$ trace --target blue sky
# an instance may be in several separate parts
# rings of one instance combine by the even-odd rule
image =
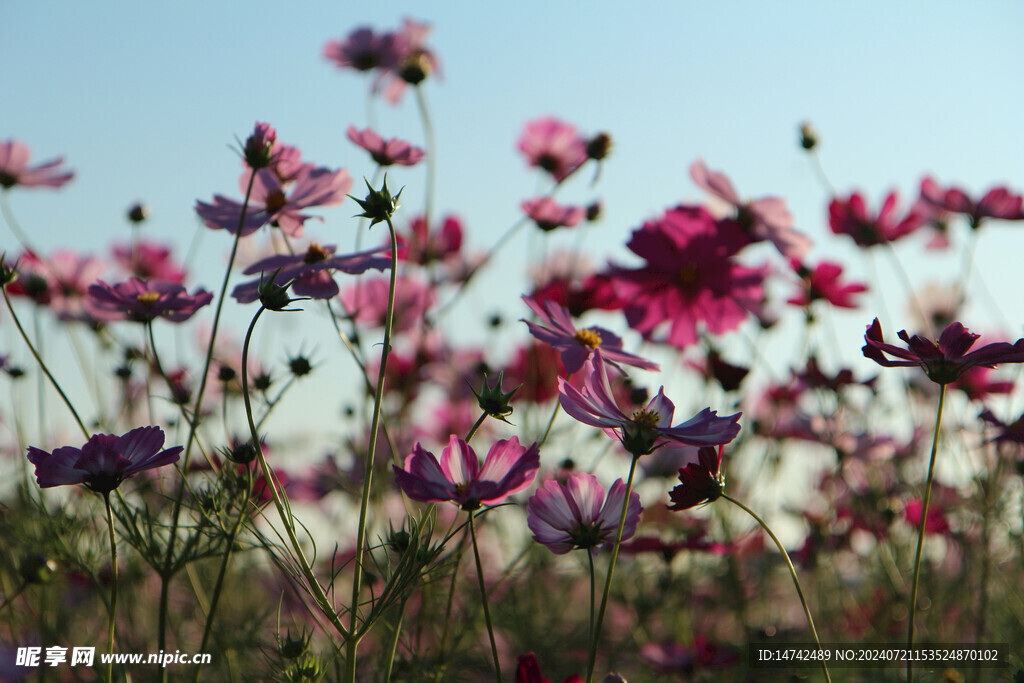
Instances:
[[[367,156],[344,137],[348,124],[367,125],[366,79],[336,69],[321,56],[323,44],[361,25],[396,29],[404,16],[433,22],[431,44],[441,60],[444,77],[425,84],[437,128],[438,210],[462,215],[473,247],[485,248],[518,217],[518,203],[538,190],[538,180],[515,151],[515,141],[526,120],[553,113],[588,132],[609,131],[616,145],[596,188],[579,177],[559,195],[567,201],[604,200],[604,220],[586,236],[594,260],[629,260],[622,244],[643,220],[682,200],[703,200],[686,171],[696,156],[730,175],[742,196],[782,195],[816,246],[811,257],[849,260],[852,273],[868,276],[848,245],[827,233],[827,194],[796,142],[798,123],[809,118],[821,133],[823,163],[840,193],[863,188],[874,206],[891,186],[912,197],[925,171],[977,193],[997,182],[1024,189],[1024,129],[1021,125],[1024,5],[1016,2],[720,3],[648,2],[624,12],[622,3],[344,3],[327,0],[286,5],[268,2],[85,3],[45,1],[0,3],[0,62],[4,67],[0,136],[27,142],[38,161],[63,153],[79,176],[61,191],[23,191],[11,197],[16,216],[42,248],[65,246],[102,252],[113,239],[127,239],[124,209],[137,199],[151,206],[150,236],[172,241],[181,256],[198,230],[194,201],[234,192],[240,164],[228,147],[263,119],[315,163],[348,169],[355,179],[374,171]],[[1019,227],[993,225],[978,247],[979,272],[999,295],[1006,315],[1024,308],[1018,274]],[[380,133],[423,143],[414,101],[408,96],[397,108],[378,102],[371,109]],[[217,288],[228,235],[205,232],[192,282]],[[326,222],[307,231],[324,243],[352,244],[354,203],[323,211]],[[922,239],[900,251],[919,281],[946,276],[960,264],[957,257],[920,257]],[[507,272],[521,273],[537,243],[525,233],[505,253],[500,273],[487,282],[507,284]],[[514,285],[499,292],[485,286],[467,301],[523,314]],[[423,168],[393,172],[410,212],[422,204]],[[855,337],[845,357],[856,355],[864,314],[839,323]],[[880,288],[897,286],[882,262]],[[0,248],[17,248],[9,233],[0,229]],[[574,234],[555,235],[555,244],[574,245]]]

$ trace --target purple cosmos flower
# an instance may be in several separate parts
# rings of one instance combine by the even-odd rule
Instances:
[[[645,408],[635,411],[629,417],[619,408],[614,399],[604,363],[600,354],[595,354],[586,362],[583,390],[578,390],[562,378],[558,378],[560,404],[567,414],[585,424],[610,430],[614,436],[622,441],[624,447],[635,456],[647,455],[662,444],[669,443],[697,446],[721,445],[732,441],[741,429],[738,423],[741,413],[719,418],[717,412],[706,408],[689,420],[672,428],[674,404],[663,394],[663,386]]]
[[[701,447],[698,451],[698,462],[688,464],[679,470],[678,476],[681,483],[668,492],[672,503],[668,509],[677,511],[691,508],[704,503],[712,502],[720,497],[724,484],[724,477],[720,471],[723,447]]]
[[[748,202],[741,201],[729,178],[723,173],[709,170],[702,159],[697,159],[690,167],[690,175],[697,186],[733,206],[737,211],[737,219],[754,240],[769,240],[784,257],[802,259],[811,247],[811,240],[792,228],[793,218],[786,208],[784,199],[776,197],[768,197]]]
[[[110,320],[130,320],[138,322],[148,322],[160,317],[172,322],[182,322],[192,317],[199,309],[212,301],[213,293],[200,289],[190,296],[183,285],[160,281],[146,281],[133,277],[126,281],[111,285],[102,281],[90,286],[88,290],[89,298],[88,303],[99,318]]]
[[[1014,194],[1004,187],[991,188],[980,200],[974,201],[962,190],[956,187],[942,188],[930,177],[926,177],[922,180],[920,191],[922,200],[936,210],[963,214],[967,216],[971,227],[976,230],[984,219],[991,218],[1006,220],[1024,220],[1024,198],[1020,195]]]
[[[518,142],[518,148],[527,158],[531,166],[539,167],[553,176],[555,180],[561,182],[585,162],[587,158],[586,146],[587,142],[577,131],[575,126],[550,116],[534,120],[527,123]]]
[[[968,353],[968,351],[980,335],[971,333],[959,322],[953,322],[945,328],[936,342],[917,335],[910,337],[904,329],[897,334],[907,345],[906,349],[884,342],[880,323],[876,317],[865,333],[865,346],[861,347],[864,356],[886,367],[905,367],[920,366],[931,381],[940,384],[948,384],[956,380],[969,368],[980,366],[990,368],[1000,363],[1024,363],[1024,339],[1018,339],[1015,343],[1001,342],[992,343]],[[900,360],[890,360],[884,354],[892,356]]]
[[[596,554],[598,545],[614,542],[627,486],[618,478],[605,496],[605,491],[592,474],[579,473],[570,477],[564,484],[556,480],[548,480],[532,495],[527,504],[527,522],[535,541],[545,545],[555,554],[564,554],[576,548],[587,549]],[[642,509],[638,494],[634,491],[630,495],[622,541],[633,537]]]
[[[65,485],[83,484],[94,491],[105,494],[118,487],[122,481],[144,471],[176,462],[183,448],[179,446],[163,450],[164,434],[159,427],[149,426],[134,429],[121,436],[106,434],[94,434],[81,449],[72,447],[61,447],[50,453],[34,447],[28,447],[27,458],[36,466],[35,473],[39,486],[44,488]]]
[[[359,27],[351,32],[345,39],[331,40],[326,43],[322,54],[340,68],[350,68],[360,71],[369,71],[395,62],[394,35],[390,33],[377,34],[370,27]]]
[[[520,208],[534,221],[541,230],[548,232],[560,227],[572,227],[578,224],[586,215],[586,211],[583,207],[571,206],[562,206],[549,197],[539,197],[523,201]]]
[[[925,223],[928,218],[919,210],[912,210],[901,219],[896,215],[898,196],[896,192],[889,193],[877,215],[873,216],[869,213],[864,199],[861,194],[855,192],[844,200],[836,198],[831,201],[829,207],[829,225],[834,234],[848,234],[859,247],[870,247],[894,241],[915,231]]]
[[[374,161],[381,166],[399,165],[406,166],[413,166],[424,158],[424,150],[398,138],[391,138],[385,141],[382,137],[369,128],[360,131],[354,126],[350,125],[347,130],[347,135],[350,140],[370,153]]]
[[[658,364],[622,350],[622,340],[610,331],[600,327],[592,327],[578,330],[574,325],[568,310],[556,302],[549,299],[538,302],[523,295],[523,300],[544,324],[539,324],[523,319],[534,337],[560,351],[563,364],[569,374],[576,373],[593,354],[599,354],[608,361],[613,363],[621,363],[648,370],[659,370]]]
[[[24,187],[61,187],[72,179],[74,175],[74,171],[64,170],[58,167],[64,162],[62,156],[29,168],[30,149],[24,144],[14,139],[0,141],[0,188],[8,189],[17,185]]]
[[[390,264],[390,258],[380,255],[380,250],[371,250],[344,255],[334,256],[337,246],[329,245],[322,247],[313,242],[304,254],[271,256],[252,264],[243,271],[245,275],[266,274],[260,278],[237,285],[231,294],[239,303],[251,303],[259,298],[259,286],[261,281],[274,283],[282,286],[293,280],[292,293],[316,299],[329,299],[337,295],[340,290],[329,271],[337,270],[350,274],[360,274],[369,269],[386,270]]]
[[[539,453],[537,443],[525,449],[516,437],[496,442],[491,448],[481,466],[474,450],[459,437],[451,434],[448,446],[443,449],[440,461],[430,452],[423,449],[417,441],[412,452],[405,460],[404,469],[393,466],[397,482],[407,496],[420,502],[438,502],[451,501],[468,511],[477,509],[482,505],[494,505],[529,486],[539,468]]]
[[[241,231],[242,237],[251,234],[267,223],[280,227],[290,237],[300,237],[303,232],[303,223],[312,217],[300,212],[312,206],[328,206],[340,204],[352,188],[352,180],[345,169],[334,171],[328,169],[303,166],[297,172],[293,186],[286,188],[278,174],[270,169],[257,171]],[[233,234],[238,230],[243,204],[221,195],[215,195],[212,204],[199,201],[196,205],[196,211],[203,220],[206,226],[212,229],[223,229]],[[243,185],[247,183],[248,175],[244,175]]]

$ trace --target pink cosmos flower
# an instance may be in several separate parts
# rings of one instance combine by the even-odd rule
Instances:
[[[578,224],[586,215],[586,211],[583,207],[558,205],[551,197],[538,197],[521,202],[521,207],[528,217],[532,219],[542,231],[548,232],[560,227],[572,227]]]
[[[35,473],[39,486],[44,488],[65,485],[83,484],[94,491],[106,494],[118,487],[122,481],[144,471],[176,462],[183,448],[179,446],[163,450],[164,434],[160,427],[149,426],[134,429],[121,436],[106,434],[94,434],[81,449],[72,447],[61,447],[50,453],[34,447],[28,447],[27,458],[36,466]]]
[[[576,127],[553,117],[549,116],[533,120],[527,123],[518,142],[518,148],[527,158],[530,165],[539,167],[553,176],[556,181],[561,182],[584,163],[587,158],[586,148],[587,142],[577,131]]]
[[[359,27],[351,32],[345,39],[330,40],[324,46],[323,55],[340,68],[350,68],[360,71],[369,71],[395,62],[394,34],[390,33],[375,33],[370,27]]]
[[[1024,339],[1020,339],[1012,344],[1005,342],[992,343],[968,353],[968,351],[980,335],[971,333],[959,322],[954,322],[945,328],[936,342],[917,335],[910,337],[904,329],[897,334],[907,345],[905,349],[884,342],[879,321],[876,317],[865,333],[865,345],[862,350],[864,356],[886,367],[907,367],[920,366],[930,380],[938,384],[948,384],[956,380],[968,369],[979,366],[991,368],[1000,363],[1024,363]],[[890,360],[885,354],[895,357],[900,360]]]
[[[0,142],[0,188],[9,189],[17,185],[23,187],[61,187],[73,178],[75,172],[58,168],[64,161],[62,156],[29,168],[30,150],[25,144],[13,139]]]
[[[725,417],[718,417],[717,412],[706,408],[689,420],[673,427],[674,405],[663,393],[663,386],[645,408],[634,411],[629,417],[619,408],[614,398],[602,356],[595,353],[584,366],[584,382],[582,390],[576,389],[563,378],[558,378],[560,404],[567,414],[585,424],[609,430],[633,456],[647,455],[662,444],[669,443],[697,446],[721,445],[732,441],[739,432],[740,413]]]
[[[408,234],[399,234],[398,259],[426,265],[436,261],[443,261],[457,256],[461,248],[463,239],[463,230],[461,220],[457,215],[447,215],[442,219],[440,229],[428,225],[426,220],[421,214],[412,218]]]
[[[133,277],[126,281],[111,285],[102,281],[89,286],[89,304],[98,317],[110,320],[130,320],[138,322],[149,322],[159,317],[172,322],[182,322],[192,317],[198,310],[212,301],[213,293],[200,289],[190,296],[182,285],[159,281],[146,281]]]
[[[747,202],[741,201],[730,180],[724,173],[713,171],[707,168],[702,159],[697,159],[690,167],[690,175],[697,186],[733,206],[737,211],[737,220],[754,241],[765,240],[771,241],[781,254],[788,258],[802,259],[808,252],[812,244],[810,239],[792,228],[793,218],[786,208],[784,199],[776,197],[767,197]]]
[[[527,522],[535,541],[545,545],[556,554],[564,554],[576,548],[585,549],[596,555],[598,546],[614,542],[627,488],[621,479],[617,479],[605,496],[605,491],[592,474],[579,473],[569,477],[565,484],[555,480],[545,481],[529,499],[527,505]],[[634,491],[630,495],[622,541],[633,537],[642,509],[638,494]]]
[[[326,168],[312,168],[307,166],[299,169],[293,186],[287,188],[276,173],[269,169],[260,170],[256,174],[250,199],[241,228],[241,236],[247,236],[268,223],[280,228],[291,237],[300,237],[303,233],[303,223],[311,217],[300,211],[315,206],[330,206],[340,204],[352,188],[352,181],[346,169],[332,171]],[[226,230],[233,235],[238,230],[244,204],[220,195],[215,195],[212,204],[198,201],[195,209],[208,228]],[[242,183],[247,184],[247,174]]]
[[[787,300],[787,303],[797,306],[806,307],[816,300],[824,300],[837,307],[848,308],[857,308],[858,304],[853,300],[853,296],[867,291],[867,286],[861,283],[840,283],[839,279],[842,273],[842,266],[832,262],[824,261],[820,263],[811,270],[794,258],[789,264],[802,279],[801,288],[797,295]]]
[[[38,304],[48,306],[60,320],[92,321],[92,316],[86,305],[87,290],[102,274],[105,268],[104,263],[96,257],[81,254],[68,249],[58,249],[44,260],[31,252],[23,253],[18,262],[19,278],[9,285],[8,289],[11,294],[28,297]]]
[[[723,447],[700,447],[698,454],[698,462],[688,464],[679,470],[678,476],[681,483],[668,492],[672,503],[668,508],[675,511],[688,509],[704,503],[712,502],[720,497],[724,486],[724,477],[720,471]]]
[[[354,126],[350,125],[347,130],[347,136],[354,143],[370,153],[374,161],[381,166],[399,165],[406,166],[413,166],[424,158],[424,150],[398,138],[391,138],[385,141],[382,137],[369,128],[360,131]]]
[[[517,437],[498,441],[490,448],[482,467],[474,450],[459,437],[451,434],[448,446],[443,449],[440,461],[431,453],[423,449],[417,441],[412,452],[405,460],[404,468],[393,466],[397,482],[407,496],[421,502],[439,502],[452,501],[465,510],[476,510],[482,505],[493,505],[530,486],[539,467],[539,451],[536,443],[527,448],[520,445]]]
[[[374,93],[382,93],[386,101],[397,105],[408,85],[418,85],[430,75],[440,73],[440,63],[435,53],[426,46],[426,40],[431,30],[430,24],[405,18],[402,29],[392,35],[391,49],[387,54],[389,61],[383,64],[380,76],[374,86]]]
[[[385,323],[389,289],[388,277],[374,277],[362,279],[341,292],[339,299],[346,312],[358,322],[376,327],[383,327]],[[396,286],[393,323],[395,332],[407,332],[421,324],[427,312],[436,302],[436,291],[419,278],[399,275]]]
[[[159,280],[175,284],[182,284],[185,276],[185,271],[171,256],[171,248],[155,243],[141,240],[133,245],[117,245],[113,247],[113,256],[118,266],[127,273],[144,280]]]
[[[834,197],[829,206],[829,225],[834,234],[845,234],[851,237],[858,246],[870,247],[894,241],[915,231],[925,223],[927,218],[922,212],[912,210],[900,220],[896,214],[898,195],[894,190],[888,194],[876,217],[868,212],[864,199],[860,193],[855,192],[844,200]]]
[[[956,187],[942,188],[930,177],[925,177],[921,183],[920,193],[922,200],[936,209],[967,215],[971,228],[976,230],[984,219],[991,218],[1006,220],[1024,220],[1024,198],[1011,192],[1005,187],[992,188],[979,200],[973,200],[961,189]]]
[[[294,280],[291,290],[294,294],[315,299],[329,299],[337,295],[340,291],[330,271],[340,271],[350,274],[360,274],[370,269],[385,270],[390,266],[390,259],[380,254],[380,250],[371,250],[344,255],[335,256],[336,245],[320,246],[312,242],[304,254],[271,256],[252,264],[242,272],[247,275],[262,274],[259,278],[237,285],[231,294],[239,303],[251,303],[259,298],[259,286],[261,282],[273,282],[282,286]]]
[[[251,169],[259,170],[271,166],[275,150],[277,134],[275,129],[267,123],[261,122],[256,122],[253,131],[247,139],[242,149],[244,162]]]
[[[628,324],[650,339],[658,328],[669,323],[667,342],[681,349],[698,341],[697,327],[702,323],[712,334],[720,334],[737,328],[747,316],[748,311],[756,308],[764,294],[762,283],[766,269],[742,266],[733,258],[749,241],[736,221],[715,219],[702,207],[680,206],[669,210],[659,219],[647,222],[632,234],[628,248],[647,262],[636,270],[612,266],[607,273],[613,284],[618,299],[624,303]]]
[[[603,327],[592,327],[578,330],[573,323],[568,310],[551,300],[535,301],[524,295],[523,299],[527,306],[540,318],[542,325],[523,319],[534,337],[560,351],[563,364],[567,373],[576,373],[593,354],[599,354],[613,364],[620,363],[648,370],[659,370],[657,364],[623,350],[621,338]]]

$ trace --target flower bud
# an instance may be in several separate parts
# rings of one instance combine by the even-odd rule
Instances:
[[[507,423],[506,417],[514,411],[509,403],[512,396],[519,388],[519,386],[506,393],[501,390],[503,372],[499,372],[497,379],[493,386],[489,385],[485,374],[482,388],[479,392],[474,388],[470,387],[478,401],[478,405],[487,415]]]
[[[817,146],[818,140],[817,132],[808,121],[801,124],[799,131],[800,133],[800,144],[803,149],[809,151],[813,150]]]
[[[139,224],[145,221],[150,216],[150,211],[148,207],[140,202],[138,202],[129,207],[127,214],[129,221],[134,224]]]
[[[363,217],[371,219],[370,228],[377,223],[388,220],[399,207],[398,201],[402,191],[401,189],[393,198],[386,184],[387,177],[385,173],[382,187],[379,191],[373,189],[364,177],[368,190],[366,198],[361,200],[349,195],[363,210],[363,212],[355,217]]]
[[[257,170],[270,167],[273,156],[273,150],[276,140],[276,132],[268,123],[257,122],[252,133],[245,142],[243,153],[246,164],[253,170]]]
[[[596,135],[587,142],[586,147],[586,153],[589,158],[599,161],[607,157],[611,148],[612,140],[611,135],[605,132],[601,132]]]
[[[56,561],[41,553],[32,553],[23,558],[19,566],[19,573],[25,584],[44,584],[49,583],[58,568]]]

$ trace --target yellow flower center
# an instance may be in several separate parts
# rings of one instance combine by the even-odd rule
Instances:
[[[137,302],[143,306],[150,307],[156,303],[160,296],[158,292],[153,292],[147,291],[137,295]]]
[[[309,246],[303,261],[307,264],[313,264],[325,261],[329,255],[326,251],[317,244],[314,243]]]
[[[272,190],[267,196],[265,200],[265,208],[268,213],[275,213],[282,209],[288,202],[282,190]]]
[[[649,410],[645,408],[634,411],[632,415],[632,422],[639,427],[654,429],[659,425],[660,420],[660,416],[658,412]]]
[[[584,346],[595,349],[601,345],[602,339],[599,333],[593,329],[584,329],[576,332],[574,336],[575,340]]]

